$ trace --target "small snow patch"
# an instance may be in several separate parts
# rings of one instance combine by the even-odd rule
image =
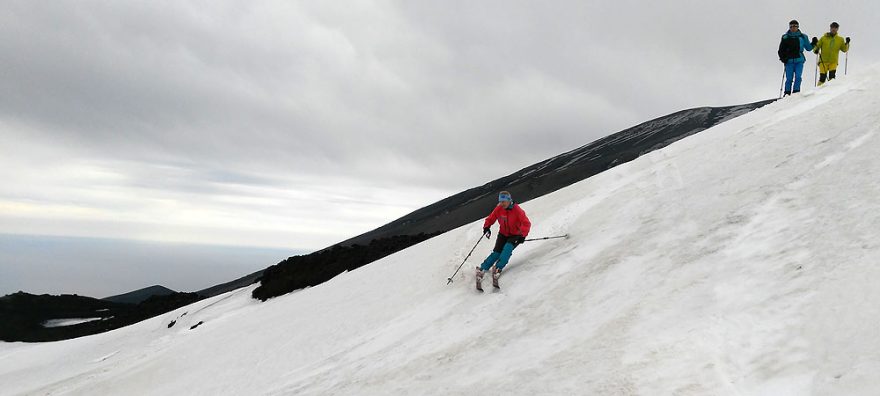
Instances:
[[[42,325],[43,327],[48,328],[71,326],[84,323],[101,320],[101,316],[96,318],[78,318],[58,319],[54,319],[45,321]]]

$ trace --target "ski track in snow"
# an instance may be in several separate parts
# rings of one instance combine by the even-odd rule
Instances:
[[[482,220],[452,231],[322,284],[261,303],[249,297],[254,286],[227,293],[111,333],[43,344],[0,343],[0,379],[3,394],[166,394],[373,395],[396,394],[445,395],[501,394],[704,395],[873,395],[880,386],[880,341],[876,341],[876,324],[880,319],[880,289],[873,285],[880,276],[880,202],[880,163],[875,152],[880,142],[880,70],[874,68],[767,106],[524,205],[534,225],[531,237],[570,234],[570,238],[527,243],[516,249],[499,291],[479,294],[473,290],[473,269],[490,251],[494,241],[482,241],[450,286],[445,283],[480,237]]]

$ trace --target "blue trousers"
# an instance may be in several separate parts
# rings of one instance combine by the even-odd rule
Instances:
[[[487,271],[494,264],[497,269],[500,270],[506,266],[516,246],[514,244],[507,242],[508,237],[499,234],[496,243],[495,248],[491,254],[484,260],[480,267],[482,271]]]
[[[801,88],[802,79],[802,75],[804,64],[803,62],[792,62],[785,64],[785,76],[786,76],[784,92],[786,93],[799,92]]]

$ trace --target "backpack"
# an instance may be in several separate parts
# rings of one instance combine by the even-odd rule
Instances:
[[[793,59],[800,58],[802,54],[800,47],[800,36],[795,36],[785,35],[781,40],[778,51],[779,59],[783,62]]]

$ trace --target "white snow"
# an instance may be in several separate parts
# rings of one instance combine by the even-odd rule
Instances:
[[[38,344],[0,343],[0,394],[391,395],[549,395],[877,395],[880,388],[880,287],[880,181],[880,69],[875,67],[739,117],[577,184],[523,205],[534,224],[532,238],[569,233],[571,238],[528,243],[517,249],[502,281],[502,292],[475,293],[472,267],[488,254],[493,242],[483,241],[451,286],[445,282],[480,236],[481,222],[469,224],[323,284],[261,303],[250,298],[251,287],[228,293],[113,332],[61,342]]]
[[[95,318],[79,318],[57,319],[53,319],[45,321],[41,326],[48,328],[70,326],[99,320],[103,319],[100,316]]]

